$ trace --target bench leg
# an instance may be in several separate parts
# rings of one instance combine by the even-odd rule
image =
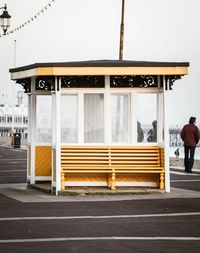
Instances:
[[[116,174],[114,173],[112,173],[111,180],[111,188],[112,190],[116,190]]]
[[[164,173],[160,173],[160,190],[164,190]]]
[[[65,190],[65,173],[62,173],[61,176],[61,190]]]

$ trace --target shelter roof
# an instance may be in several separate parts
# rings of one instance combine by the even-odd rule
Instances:
[[[164,62],[142,61],[116,60],[92,60],[88,61],[83,61],[61,62],[37,63],[33,64],[15,68],[9,70],[12,75],[11,79],[17,79],[34,76],[52,75],[56,76],[71,75],[186,75],[188,72],[189,62]]]

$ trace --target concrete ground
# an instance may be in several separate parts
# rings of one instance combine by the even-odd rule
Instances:
[[[175,167],[171,169],[171,193],[165,194],[136,194],[108,196],[105,195],[101,196],[82,195],[76,196],[53,196],[31,189],[27,189],[25,184],[26,176],[26,151],[22,149],[16,149],[0,146],[0,252],[21,252],[19,253],[36,252],[48,253],[55,252],[93,252],[120,252],[122,253],[131,252],[141,253],[146,252],[150,253],[155,252],[163,253],[168,252],[186,252],[195,253],[200,252],[200,171],[197,167],[193,174],[185,174],[183,168]]]

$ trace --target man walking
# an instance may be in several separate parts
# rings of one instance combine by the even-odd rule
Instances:
[[[192,173],[192,169],[194,161],[195,148],[200,138],[200,135],[199,130],[195,124],[196,124],[196,118],[194,117],[190,117],[189,124],[186,124],[181,131],[181,137],[184,143],[184,156],[185,154],[184,161],[185,171],[188,173]]]

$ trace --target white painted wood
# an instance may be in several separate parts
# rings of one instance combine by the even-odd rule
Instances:
[[[163,93],[160,93],[160,91],[157,95],[157,141],[160,147],[161,146],[163,145],[163,134],[164,124],[163,126],[164,118],[163,119],[164,114],[163,112],[164,104]]]
[[[57,91],[56,89],[55,100],[55,106],[56,110],[55,115],[55,129],[56,137],[55,135],[56,149],[56,195],[58,195],[58,193],[61,189],[61,100],[60,102],[61,98],[60,86],[61,88],[60,77],[59,80],[57,78],[55,86],[60,88]],[[58,84],[57,81],[57,79],[58,80]]]
[[[69,88],[65,89],[62,89],[61,93],[64,94],[74,94],[83,92],[88,94],[92,93],[93,94],[104,93],[105,89],[106,88]]]
[[[123,143],[119,142],[117,143],[111,143],[113,147],[114,146],[131,146],[129,147],[134,146],[157,146],[158,144],[159,143],[150,142],[152,143],[148,142],[150,143],[146,142],[148,143]],[[108,143],[84,143],[85,146],[108,146]],[[81,144],[79,143],[60,143],[64,146],[78,146]]]
[[[110,85],[110,76],[105,76],[105,91],[104,114],[105,119],[104,120],[104,125],[105,141],[108,145],[111,144],[112,140],[111,139],[112,132],[111,134],[111,102]]]
[[[35,184],[35,151],[36,133],[36,95],[31,95],[31,120],[30,124],[31,138],[30,143],[31,141],[31,156],[30,167],[31,165],[30,172],[30,182],[31,184]],[[35,82],[35,80],[31,80],[34,82]]]
[[[51,92],[49,91],[44,91],[39,90],[31,92],[32,95],[42,95],[40,96],[45,95],[51,95]]]
[[[36,143],[37,145],[35,146],[52,146],[52,142],[38,142]]]
[[[51,181],[52,179],[52,177],[50,176],[36,176],[35,179],[37,181]]]
[[[32,95],[28,94],[28,141],[27,139],[28,143],[31,143],[31,96]]]
[[[170,178],[169,161],[169,114],[168,107],[169,109],[168,102],[169,104],[168,99],[169,85],[168,81],[166,84],[166,80],[164,75],[163,77],[163,84],[164,102],[164,139],[164,145],[165,169],[165,191],[169,193],[170,191]]]
[[[52,182],[51,187],[53,186],[53,182],[54,178],[53,180],[54,168],[55,170],[54,165],[54,161],[53,148],[56,152],[56,96],[54,91],[52,94],[52,146],[51,144],[52,148],[52,162],[51,160],[52,168],[52,174],[51,179],[52,177],[51,182]]]
[[[28,173],[29,169],[30,171],[30,175],[31,173],[31,154],[30,156],[31,150],[31,96],[32,95],[28,94],[28,132],[27,145],[28,145],[30,149],[30,154],[28,151],[27,156],[27,182],[30,182],[30,178],[31,178],[29,174]],[[30,165],[30,169],[29,167]]]
[[[158,89],[159,88],[110,88],[111,92],[116,93],[131,93],[129,92],[133,93],[131,92],[136,93],[157,93]]]
[[[65,186],[106,186],[107,188],[107,182],[87,182],[81,181],[83,182],[79,181],[75,181],[71,182],[65,182]],[[116,180],[116,186],[137,186],[150,187],[154,187],[158,186],[156,182],[117,182]]]

